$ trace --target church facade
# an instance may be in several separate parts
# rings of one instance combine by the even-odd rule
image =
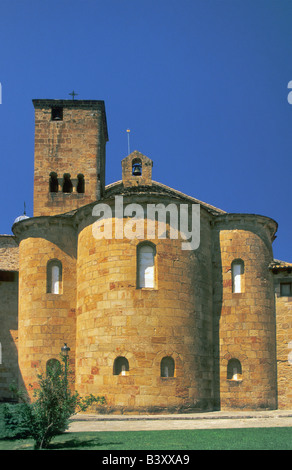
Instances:
[[[13,235],[0,235],[0,289],[2,302],[0,312],[0,400],[12,399],[8,384],[15,382],[31,396],[39,373],[58,360],[64,342],[70,347],[69,360],[74,379],[74,388],[82,395],[92,394],[106,396],[106,412],[144,412],[228,409],[292,409],[292,264],[274,259],[272,245],[277,229],[276,221],[262,215],[229,213],[152,180],[153,161],[136,150],[122,160],[122,180],[105,186],[105,159],[108,136],[104,102],[85,100],[34,100],[35,119],[34,215],[18,217],[12,227]]]

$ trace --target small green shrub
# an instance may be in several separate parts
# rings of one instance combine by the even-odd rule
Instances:
[[[5,403],[3,406],[3,417],[5,429],[5,437],[12,438],[17,438],[19,439],[26,438],[30,435],[30,431],[29,427],[27,423],[26,414],[28,405],[24,403],[15,404]]]
[[[23,393],[18,392],[18,397],[25,402],[18,405],[6,405],[4,413],[5,424],[7,431],[7,435],[12,435],[19,437],[30,437],[34,439],[35,443],[35,449],[40,449],[47,448],[53,437],[65,431],[68,427],[70,417],[80,411],[84,411],[94,403],[104,404],[106,398],[92,395],[85,397],[80,397],[77,391],[71,392],[68,382],[68,377],[69,371],[66,370],[65,358],[61,358],[63,363],[58,368],[54,367],[48,369],[46,375],[38,374],[38,387],[34,392],[34,401],[31,403],[27,402]]]

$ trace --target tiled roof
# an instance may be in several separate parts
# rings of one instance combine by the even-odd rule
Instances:
[[[272,269],[292,269],[292,263],[287,262],[279,260],[274,259],[272,263],[271,262],[269,267]]]
[[[159,182],[153,181],[151,186],[136,186],[124,188],[122,180],[112,183],[106,186],[106,190],[105,197],[114,195],[119,194],[124,195],[132,193],[146,194],[157,195],[166,195],[174,197],[188,201],[194,203],[199,204],[214,215],[221,214],[225,214],[226,212],[222,210],[211,205],[194,198],[183,193]]]

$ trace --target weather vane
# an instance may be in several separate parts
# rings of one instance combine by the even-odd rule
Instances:
[[[128,154],[130,154],[130,129],[127,129],[128,139]]]
[[[79,95],[76,93],[75,93],[74,89],[71,93],[68,94],[71,95],[74,101],[74,97]]]

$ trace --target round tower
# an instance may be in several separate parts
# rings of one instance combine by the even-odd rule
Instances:
[[[220,401],[221,409],[235,408],[239,409],[264,408],[273,409],[277,407],[276,388],[276,356],[275,339],[276,329],[273,281],[269,266],[273,258],[271,242],[278,225],[272,220],[263,216],[239,214],[227,214],[215,217],[213,238],[214,258],[214,321],[216,358],[215,359],[215,373],[217,377],[217,405]]]
[[[67,220],[60,217],[37,217],[20,221],[13,226],[13,230],[19,243],[19,367],[20,374],[19,386],[25,388],[30,396],[33,397],[33,388],[37,383],[37,374],[46,372],[48,361],[52,364],[60,360],[61,347],[67,342],[71,349],[70,358],[72,372],[74,372],[75,338],[76,276],[76,245],[74,233],[71,223]]]
[[[147,203],[162,202],[166,208],[171,202],[178,207],[178,200],[164,195],[141,194],[141,189],[139,194],[126,192],[123,201],[123,215],[119,219],[113,197],[102,201],[111,207],[112,217],[108,214],[103,220],[104,228],[119,236],[97,237],[95,230],[96,218],[80,209],[78,213],[79,224],[77,274],[77,328],[76,351],[76,386],[81,395],[92,393],[106,396],[109,410],[126,411],[134,410],[138,411],[173,410],[212,408],[213,391],[212,330],[212,280],[210,215],[201,210],[201,243],[197,250],[190,251],[182,250],[182,239],[159,238],[157,234],[150,241],[146,236],[130,237],[130,228],[134,222],[127,214],[127,209],[135,201],[136,211],[138,202],[146,214]],[[146,225],[149,219],[135,219],[135,224],[143,224],[146,234]],[[167,221],[165,228],[168,235],[171,229],[171,222]]]

